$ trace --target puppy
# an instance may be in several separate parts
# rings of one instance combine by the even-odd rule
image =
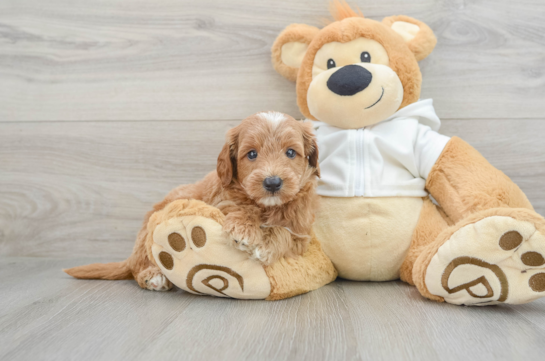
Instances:
[[[244,119],[239,125],[228,131],[225,144],[218,158],[216,171],[210,173],[202,180],[194,184],[179,186],[172,191],[146,215],[132,254],[126,261],[106,264],[95,264],[68,269],[64,271],[77,278],[96,279],[136,279],[140,287],[152,290],[168,290],[173,286],[149,259],[145,248],[148,221],[153,213],[162,209],[171,202],[180,199],[196,199],[218,208],[227,216],[223,228],[231,237],[233,246],[248,253],[263,264],[268,265],[283,257],[295,257],[304,253],[310,241],[310,234],[318,199],[315,189],[319,175],[317,144],[310,123],[297,121],[289,115],[276,112],[261,112]]]

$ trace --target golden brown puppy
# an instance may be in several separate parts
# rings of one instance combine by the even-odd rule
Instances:
[[[310,234],[318,199],[315,190],[319,174],[318,161],[318,151],[310,122],[300,122],[288,115],[276,112],[261,112],[248,117],[227,133],[226,142],[218,158],[216,171],[210,173],[202,180],[194,184],[179,186],[172,191],[146,215],[132,254],[125,262],[89,265],[72,268],[64,271],[77,278],[96,279],[136,279],[140,287],[152,290],[168,290],[173,286],[155,265],[150,262],[145,247],[148,220],[153,213],[162,209],[171,202],[180,199],[196,199],[219,208],[226,216],[224,230],[229,233],[235,247],[247,252],[266,266],[283,257],[293,257],[305,253],[310,240]]]

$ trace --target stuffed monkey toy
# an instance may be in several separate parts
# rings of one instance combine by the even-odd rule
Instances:
[[[335,21],[321,29],[303,24],[290,24],[277,38],[272,48],[273,65],[279,74],[296,83],[297,104],[304,115],[314,122],[320,155],[321,177],[318,188],[322,203],[314,227],[318,239],[341,277],[352,280],[381,281],[400,279],[416,287],[423,296],[435,301],[469,305],[515,304],[529,302],[545,295],[545,219],[536,213],[524,193],[504,174],[496,169],[471,146],[457,137],[449,138],[438,133],[440,122],[430,100],[419,100],[422,78],[418,63],[432,52],[437,41],[431,29],[421,21],[405,16],[390,16],[380,22],[365,18],[346,4],[338,2],[332,5]]]

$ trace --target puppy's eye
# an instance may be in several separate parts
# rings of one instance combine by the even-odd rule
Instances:
[[[255,150],[250,150],[252,151],[248,152],[247,156],[249,160],[254,160],[256,159],[258,154],[257,153]]]
[[[294,159],[295,158],[297,153],[296,152],[296,151],[290,148],[286,152],[287,157],[291,159]]]
[[[366,52],[362,52],[360,56],[361,62],[371,63],[371,57],[369,53],[365,51]]]
[[[334,60],[333,59],[329,59],[327,62],[327,67],[328,69],[335,68],[336,66],[336,64]]]

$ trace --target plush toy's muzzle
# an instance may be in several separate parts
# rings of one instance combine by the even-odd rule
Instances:
[[[395,113],[401,104],[403,97],[403,86],[397,74],[387,65],[363,63],[358,63],[329,69],[315,75],[309,87],[307,95],[307,103],[310,112],[316,119],[341,128],[350,129],[355,129],[378,123]]]

